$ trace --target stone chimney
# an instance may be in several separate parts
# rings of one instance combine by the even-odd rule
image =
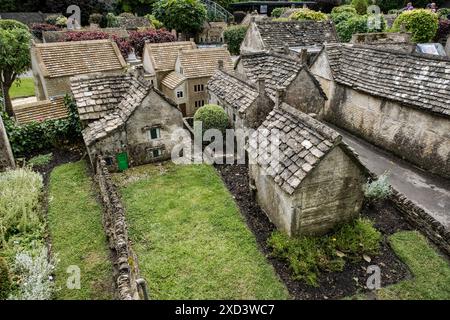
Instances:
[[[279,107],[282,103],[284,99],[285,89],[284,87],[277,86],[276,90],[275,103],[275,107]]]
[[[223,60],[219,59],[221,60],[218,60],[218,69],[223,71],[224,67],[224,63]]]
[[[260,93],[262,95],[266,94],[265,93],[265,78],[261,77],[258,77],[257,82],[257,87],[258,93]]]
[[[291,54],[290,53],[290,50],[288,45],[286,44],[288,43],[284,43],[283,48],[283,53],[287,55]]]
[[[298,54],[300,62],[302,65],[306,65],[308,61],[308,52],[306,48],[302,48],[299,52]]]

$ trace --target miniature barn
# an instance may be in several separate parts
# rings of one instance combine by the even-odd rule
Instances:
[[[268,117],[252,136],[248,146],[250,186],[256,193],[256,198],[261,207],[273,223],[281,230],[292,236],[299,235],[318,235],[326,233],[339,224],[351,220],[359,214],[364,199],[362,186],[365,181],[365,172],[356,155],[342,142],[339,134],[324,124],[284,103],[271,111]],[[276,142],[274,130],[279,130],[279,157],[269,157]],[[260,132],[267,138],[258,142],[256,138]]]

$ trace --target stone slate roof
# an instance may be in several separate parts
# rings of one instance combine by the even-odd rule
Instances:
[[[175,103],[166,97],[159,91],[152,86],[149,82],[145,80],[141,72],[137,70],[125,76],[117,76],[120,77],[124,77],[122,82],[129,81],[128,88],[115,108],[109,111],[106,115],[95,121],[88,124],[88,125],[82,132],[83,138],[87,146],[90,146],[96,142],[112,134],[123,127],[133,113],[142,103],[152,90],[156,92],[160,97],[175,108],[177,107]]]
[[[218,66],[218,60],[223,60],[224,70],[232,72],[234,66],[230,55],[228,51],[224,46],[220,48],[209,48],[201,49],[183,50],[179,52],[178,58],[183,69],[183,75],[187,78],[209,77],[213,75]]]
[[[187,79],[182,75],[177,72],[173,71],[172,71],[163,79],[161,83],[165,86],[173,90],[174,89],[184,82]]]
[[[150,84],[141,77],[135,74],[127,80],[130,82],[128,87],[120,102],[113,111],[96,121],[89,124],[82,132],[83,137],[86,145],[89,146],[101,139],[106,137],[123,126],[134,111],[138,107],[153,88]]]
[[[79,76],[71,78],[71,89],[78,108],[78,112],[80,116],[80,120],[95,120],[101,118],[117,107],[127,92],[132,82],[132,75],[127,73],[112,75],[106,75],[99,73]]]
[[[340,44],[326,45],[326,51],[335,81],[359,91],[375,96],[384,98],[432,112],[450,116],[450,59],[412,54],[408,54],[397,51],[375,48],[362,45]]]
[[[68,110],[64,102],[64,97],[57,97],[56,99],[50,100],[39,101],[16,106],[13,107],[15,119],[16,119],[17,123],[21,125],[30,123],[34,121],[39,122],[47,120],[53,120],[66,118],[68,115]]]
[[[189,41],[181,41],[177,42],[155,43],[147,43],[144,48],[152,60],[157,71],[166,71],[175,69],[175,64],[178,54],[181,49],[187,50],[196,48],[196,43]]]
[[[264,52],[257,53],[250,53],[242,54],[240,58],[247,78],[256,84],[258,78],[260,77],[265,79],[266,90],[270,96],[275,97],[277,87],[288,87],[297,76],[302,68],[300,62],[287,56],[274,53]]]
[[[38,62],[42,69],[43,75],[50,78],[68,76],[125,69],[126,64],[116,44],[110,40],[106,39],[104,40],[97,40],[35,44],[34,46]]]
[[[248,147],[248,152],[265,171],[282,189],[289,194],[293,194],[310,172],[314,169],[330,150],[341,142],[341,136],[334,130],[324,124],[284,103],[282,105],[273,109],[265,120],[255,133],[251,136]],[[274,144],[274,132],[270,130],[279,130],[279,157],[277,162],[270,158],[270,151]],[[259,132],[265,129],[267,132],[266,139],[262,140],[258,146],[255,139]]]
[[[228,73],[221,70],[217,70],[208,82],[207,86],[208,90],[227,103],[231,107],[242,113],[256,100],[259,94],[257,89]]]
[[[336,42],[337,38],[334,26],[331,21],[323,21],[319,22],[315,21],[288,21],[284,22],[274,21],[261,21],[255,23],[261,37],[264,43],[267,48],[280,48],[286,45],[289,47],[301,47],[320,46],[326,43]]]

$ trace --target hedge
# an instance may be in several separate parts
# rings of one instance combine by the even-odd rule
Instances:
[[[301,9],[298,9],[288,17],[292,20],[306,20],[323,21],[328,19],[328,17],[326,14],[319,11],[316,11],[305,8]]]
[[[392,29],[395,32],[401,31],[403,25],[407,31],[412,33],[412,41],[419,43],[424,43],[432,41],[435,36],[438,29],[438,15],[428,10],[424,9],[415,9],[417,10],[406,11],[402,13],[398,16],[394,22]]]
[[[228,49],[232,55],[239,55],[240,53],[240,48],[241,44],[245,37],[248,28],[247,26],[243,26],[237,25],[239,26],[234,26],[227,28],[224,32],[224,40],[228,47]]]

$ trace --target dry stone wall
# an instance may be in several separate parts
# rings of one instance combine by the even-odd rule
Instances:
[[[135,259],[129,242],[125,217],[125,211],[117,191],[113,183],[105,162],[102,158],[98,158],[96,162],[96,176],[100,190],[102,203],[104,208],[103,221],[104,228],[106,233],[112,255],[117,293],[120,300],[138,300],[139,296],[136,282],[138,270],[136,257]]]

